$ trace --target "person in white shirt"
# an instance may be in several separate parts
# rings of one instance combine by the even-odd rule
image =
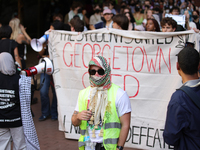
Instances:
[[[127,93],[118,86],[113,83],[111,83],[110,76],[111,71],[110,66],[108,62],[103,56],[97,56],[90,60],[88,67],[89,69],[88,71],[90,75],[89,77],[90,81],[90,86],[80,91],[76,107],[74,112],[72,116],[72,124],[75,126],[80,126],[81,131],[81,135],[79,141],[79,149],[92,150],[100,150],[111,149],[122,150],[126,140],[129,130],[130,125],[131,107],[130,101]]]

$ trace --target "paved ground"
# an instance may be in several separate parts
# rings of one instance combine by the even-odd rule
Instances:
[[[32,105],[32,110],[35,116],[33,119],[35,124],[36,129],[38,136],[41,149],[42,150],[66,150],[64,149],[74,150],[78,149],[77,145],[77,141],[73,140],[68,140],[64,137],[64,133],[58,130],[58,121],[52,121],[50,118],[44,121],[38,121],[38,119],[41,115],[41,105],[39,95],[39,91],[36,91],[34,95],[36,95],[33,97],[37,97],[39,101],[38,102],[37,104]]]
[[[38,103],[32,105],[32,110],[35,116],[33,119],[35,124],[36,130],[38,135],[39,141],[40,146],[41,150],[78,150],[78,144],[77,140],[69,140],[64,137],[64,133],[58,130],[58,121],[52,121],[50,118],[44,121],[38,121],[38,119],[41,115],[41,110],[40,95],[39,91],[35,91],[34,96],[34,97],[38,98]],[[31,67],[37,64],[38,62],[37,57],[37,53],[32,50],[29,50],[27,56],[27,67]],[[129,148],[124,148],[124,150],[135,150],[137,149]],[[51,98],[52,96],[51,91],[49,94]]]

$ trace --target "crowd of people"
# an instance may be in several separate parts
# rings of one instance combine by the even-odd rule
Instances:
[[[199,12],[199,7],[194,4],[194,1],[190,0],[186,1],[182,0],[152,0],[154,1],[148,0],[141,1],[135,0],[122,0],[118,5],[115,1],[107,0],[100,3],[95,3],[91,6],[93,6],[93,10],[89,7],[87,7],[79,1],[74,1],[69,11],[64,17],[60,14],[55,13],[53,18],[57,18],[54,16],[60,16],[61,19],[58,19],[66,25],[70,25],[71,27],[70,21],[74,16],[79,18],[84,24],[84,31],[97,29],[104,28],[115,28],[119,29],[119,27],[115,25],[113,26],[115,16],[121,16],[121,18],[126,16],[128,19],[118,21],[118,26],[122,22],[128,22],[128,28],[121,28],[124,30],[150,31],[159,32],[164,31],[161,23],[164,18],[170,17],[176,21],[177,23],[175,31],[183,31],[193,29],[199,29],[195,32],[199,31],[200,27]],[[185,15],[185,20],[183,19],[184,23],[180,23],[180,20],[176,20],[176,17],[172,17],[178,15]],[[94,13],[88,13],[92,11]]]
[[[194,29],[196,33],[200,31],[199,9],[192,0],[185,1],[183,0],[146,0],[142,1],[136,0],[123,0],[118,4],[114,1],[106,1],[93,4],[93,10],[87,10],[81,2],[74,1],[69,12],[64,16],[57,13],[53,15],[53,21],[48,30],[63,30],[76,32],[80,32],[104,28],[112,28],[122,30],[149,31],[150,32],[176,32]],[[131,106],[129,98],[126,92],[113,83],[111,83],[110,76],[110,68],[109,64],[105,58],[101,56],[96,56],[88,63],[90,86],[80,92],[76,107],[72,119],[73,126],[80,126],[81,131],[84,131],[79,140],[79,149],[88,150],[92,149],[99,150],[112,149],[123,150],[124,145],[129,131],[131,111]],[[0,29],[0,94],[0,147],[3,149],[10,149],[10,143],[12,138],[16,149],[26,149],[25,142],[25,138],[23,134],[19,92],[19,84],[20,77],[17,70],[18,68],[25,69],[26,65],[25,61],[26,57],[26,44],[30,44],[31,38],[28,34],[18,18],[12,18],[8,25],[2,25]],[[200,149],[199,140],[200,132],[198,128],[200,124],[197,113],[200,111],[192,102],[188,103],[188,95],[180,91],[176,91],[172,97],[168,107],[167,117],[164,134],[164,140],[169,144],[173,145],[178,149],[184,149],[184,145],[193,149]],[[199,84],[200,84],[198,73],[199,68],[199,53],[193,47],[185,47],[178,55],[177,69],[183,81],[184,85],[190,87],[199,96],[200,90]],[[41,102],[41,116],[38,121],[44,121],[50,117],[53,121],[58,119],[57,104],[57,99],[52,76],[42,73],[39,78],[42,85],[40,90]],[[47,48],[49,43],[45,42],[42,50],[38,53],[40,58],[49,56]],[[184,23],[181,24],[175,19],[177,15],[185,15]],[[50,85],[52,87],[53,99],[51,105],[48,94]],[[93,137],[86,144],[87,136]],[[11,92],[12,94],[11,98],[5,98],[6,94],[8,97]],[[110,111],[106,111],[109,105]],[[89,16],[88,12],[93,12]],[[20,137],[15,137],[16,133]],[[16,70],[15,63],[18,66]],[[177,116],[173,115],[177,112]]]

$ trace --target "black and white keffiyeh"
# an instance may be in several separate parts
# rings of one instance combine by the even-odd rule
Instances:
[[[21,75],[20,82],[19,91],[20,97],[21,113],[22,121],[24,132],[26,142],[27,150],[40,150],[39,142],[38,139],[34,123],[32,117],[31,110],[30,105],[31,107],[31,77],[27,77],[23,75]]]

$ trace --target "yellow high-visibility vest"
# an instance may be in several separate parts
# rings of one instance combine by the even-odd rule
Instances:
[[[106,150],[116,150],[116,148],[120,132],[121,128],[121,125],[120,120],[117,114],[115,103],[117,92],[119,86],[116,85],[112,83],[111,87],[108,90],[108,94],[107,92],[108,98],[108,102],[110,105],[111,106],[107,106],[106,111],[104,116],[104,120],[103,129],[104,130],[103,137],[103,144]],[[87,110],[88,97],[90,90],[90,86],[85,89],[81,90],[79,93],[78,104],[79,108],[79,112],[84,111],[82,110]],[[84,150],[85,148],[84,138],[86,131],[87,125],[87,121],[83,121],[82,119],[80,127],[80,133],[81,135],[79,139],[79,150]]]

